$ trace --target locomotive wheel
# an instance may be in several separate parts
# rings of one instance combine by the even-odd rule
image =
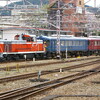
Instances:
[[[0,62],[3,62],[7,59],[4,58],[0,58]]]
[[[7,56],[6,59],[7,61],[11,61],[12,60],[11,56]]]
[[[18,55],[14,55],[12,58],[12,60],[19,60],[19,56]]]

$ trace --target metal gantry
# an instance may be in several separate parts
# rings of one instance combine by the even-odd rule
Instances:
[[[57,35],[57,47],[56,50],[57,48],[57,53],[60,58],[61,56],[60,50],[61,52],[60,47],[60,10],[57,10],[57,27],[56,25],[57,29],[57,33],[56,31]]]
[[[97,25],[99,27],[100,20],[91,19],[92,16],[96,17],[92,14],[85,14],[83,15],[83,19],[79,16],[81,15],[78,15],[74,13],[75,14],[68,15],[64,15],[63,18],[65,17],[66,21],[64,21],[64,23],[66,23],[67,26],[68,22],[69,23],[70,23],[73,25],[70,25],[69,30],[72,29],[74,30],[75,26],[76,28],[80,28],[80,30],[82,29],[86,29],[88,24],[89,24],[93,23],[91,24],[94,26],[91,26],[96,28],[95,29],[97,28],[98,31],[99,29],[96,27],[95,27]],[[29,11],[27,14],[27,11],[25,15],[25,13],[20,13],[20,15],[13,15],[11,16],[15,24],[18,20],[19,23],[19,20],[22,16],[24,21],[24,18],[30,19],[32,19],[32,18],[36,20],[36,16],[39,20],[41,15],[39,14],[35,15],[37,14],[29,14]],[[60,16],[57,12],[55,15],[56,16],[56,20],[52,20],[52,19],[49,21],[54,22],[56,23],[54,25],[51,23],[52,26],[56,25],[56,27],[58,27],[57,23],[58,24],[59,22],[60,26],[59,24],[60,28],[58,28],[60,29],[56,28],[57,30],[57,34],[59,34],[58,30],[60,30],[62,29],[61,23],[63,23],[63,20],[61,20],[62,15],[61,14],[60,12]],[[59,13],[61,9],[65,10],[70,9],[77,9],[74,7],[67,7],[68,5],[69,4],[75,0],[70,0],[68,3],[63,5],[64,6],[59,7],[60,3],[59,1],[62,1],[60,0],[55,0],[52,2],[58,1],[58,7],[59,8],[52,8],[55,9],[59,10]],[[22,27],[27,25],[28,24],[31,26],[33,25],[28,23],[32,23],[31,22],[34,24],[34,27],[37,26],[37,22],[41,28],[41,23],[44,24],[44,22],[40,20],[34,21],[33,22],[31,21],[26,21],[26,19],[25,20],[25,24],[20,25],[22,26]],[[15,4],[14,8],[13,7],[9,7],[8,4],[14,2],[12,1],[17,1],[15,0],[0,0],[2,1],[6,1],[7,4],[6,9],[12,10],[12,9],[16,9],[14,10],[18,9]],[[22,0],[23,2],[23,7],[26,3],[26,1],[29,5],[33,5],[27,0]],[[25,9],[19,8],[19,10],[26,10],[24,9],[28,10],[28,8],[23,8]],[[72,18],[78,19],[78,16],[80,20],[78,21],[76,20],[71,20],[73,19]],[[85,25],[86,24],[82,25],[79,23],[84,22],[87,24]],[[94,0],[94,4],[96,7],[96,0]],[[90,1],[92,0],[88,0],[88,1],[83,4],[86,4]],[[77,24],[75,25],[72,23],[75,23],[75,21],[77,22],[76,23]],[[41,7],[42,5],[42,0],[40,0],[41,2]],[[59,35],[56,36],[58,36],[58,41],[59,39]],[[39,11],[42,9],[38,9]],[[1,17],[3,18],[3,16],[0,16]],[[85,8],[86,7],[82,8],[85,9]],[[85,17],[89,16],[88,17],[88,18]],[[95,22],[95,25],[93,25],[94,24]],[[32,8],[31,10],[33,10]],[[99,16],[98,14],[97,16]],[[69,18],[70,16],[70,20]],[[67,27],[66,25],[65,28],[66,27]],[[82,32],[81,30],[80,32]],[[48,22],[47,23],[48,25]]]

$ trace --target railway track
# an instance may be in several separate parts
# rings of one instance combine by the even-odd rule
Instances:
[[[29,61],[33,61],[29,59],[28,60],[22,59],[19,60],[15,60],[9,61],[0,62],[0,64],[5,64],[6,63],[11,64],[9,63],[14,63],[17,62],[15,63],[19,62],[21,63],[22,62]],[[35,59],[35,61],[48,60],[50,59]],[[92,58],[92,56],[88,56],[91,58]],[[68,59],[70,58],[72,57],[68,57]]]
[[[68,63],[77,61],[88,60],[96,59],[100,59],[100,57],[90,57],[88,58],[84,58],[71,60],[63,61],[64,60],[60,61],[50,62],[38,64],[25,65],[21,65],[17,68],[23,68],[36,67],[37,65],[37,67],[49,65],[56,64]],[[11,66],[10,65],[9,70],[16,69],[17,63],[16,66]],[[0,69],[1,72],[2,70],[5,71],[7,70],[7,67],[3,67],[1,68]]]
[[[42,71],[41,75],[44,75],[48,74],[60,72],[60,69],[62,69],[62,71],[67,71],[73,69],[85,67],[91,65],[97,64],[98,63],[99,65],[100,61],[100,60],[96,60],[91,62],[85,63],[80,64],[67,67],[55,69],[52,70]],[[17,80],[24,79],[32,77],[36,77],[38,74],[38,72],[34,72],[36,73],[31,73],[20,75],[12,76],[10,77],[0,78],[0,83],[11,81]]]
[[[100,73],[100,65],[98,66],[96,66],[96,67],[86,71],[82,72],[81,72],[67,76],[64,76],[64,77],[53,80],[46,82],[45,82],[41,84],[29,87],[20,88],[12,91],[10,91],[0,94],[0,100],[12,100],[16,98],[18,99],[16,100],[24,100],[32,96],[40,95],[41,94],[45,92],[54,88],[55,88],[68,84],[72,82],[77,81],[83,78],[85,78],[92,75]]]

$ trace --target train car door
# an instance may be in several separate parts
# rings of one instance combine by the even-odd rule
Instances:
[[[91,47],[93,51],[94,49],[94,41],[91,41]]]
[[[4,42],[4,52],[11,52],[12,49],[11,42]]]

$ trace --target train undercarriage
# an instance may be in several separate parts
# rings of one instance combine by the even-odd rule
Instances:
[[[81,51],[68,51],[67,53],[64,51],[60,52],[60,54],[58,54],[55,52],[47,52],[46,55],[47,58],[56,58],[60,56],[61,58],[65,58],[68,57],[66,58],[71,57],[85,56],[92,56],[90,55],[100,56],[100,50],[96,50],[94,51],[83,51],[85,52]]]
[[[33,58],[36,59],[43,59],[44,57],[44,53],[33,53],[35,54],[32,53],[30,54],[5,54],[1,56],[0,57],[0,62],[9,61],[13,61],[22,60],[26,59],[24,60],[33,60]]]
[[[25,60],[23,59],[28,60],[32,60],[33,58],[37,60],[37,59],[41,60],[42,59],[48,59],[52,58],[56,59],[60,57],[63,58],[64,58],[68,57],[66,58],[71,57],[86,56],[96,55],[97,57],[99,55],[100,57],[100,50],[95,50],[93,51],[83,51],[85,52],[81,51],[68,51],[67,53],[64,51],[61,52],[60,55],[55,52],[40,53],[32,53],[26,54],[28,53],[24,54],[0,54],[0,62],[9,61],[13,61],[22,60],[20,59]]]

